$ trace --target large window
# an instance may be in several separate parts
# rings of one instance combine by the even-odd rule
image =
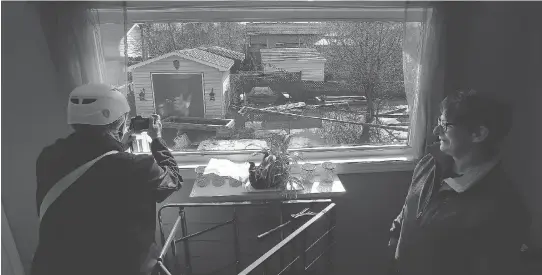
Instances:
[[[226,154],[230,156],[263,147],[276,135],[294,135],[289,145],[292,150],[300,150],[308,153],[320,151],[339,155],[346,150],[352,155],[361,156],[366,151],[408,149],[411,117],[418,91],[419,74],[425,10],[411,7],[364,7],[364,2],[359,3],[348,1],[311,7],[305,4],[280,6],[280,0],[271,7],[239,7],[237,2],[224,2],[211,4],[161,3],[162,8],[143,7],[139,4],[128,5],[126,9],[98,9],[101,37],[108,82],[119,87],[128,97],[132,108],[132,115],[148,116],[152,113],[160,114],[164,123],[163,136],[170,149],[181,155],[207,155]]]

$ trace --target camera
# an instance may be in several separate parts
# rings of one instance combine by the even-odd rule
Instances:
[[[149,117],[145,118],[141,116],[137,116],[133,118],[132,118],[130,122],[130,129],[131,129],[135,132],[141,132],[149,129],[150,122],[150,118]]]

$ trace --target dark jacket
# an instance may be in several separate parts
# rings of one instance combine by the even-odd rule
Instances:
[[[452,169],[453,159],[441,153],[438,147],[431,147],[430,152],[416,166],[403,209],[393,223],[391,230],[391,238],[398,238],[398,243],[395,256],[398,275],[445,275],[449,274],[476,275],[516,274],[520,248],[526,234],[529,223],[528,213],[517,192],[503,172],[499,163],[481,179],[464,192],[458,193],[452,189],[443,188],[443,179],[455,176]]]
[[[51,187],[64,176],[85,163],[111,150],[117,150],[121,153],[107,156],[98,161],[54,202],[42,218],[39,231],[39,244],[33,260],[31,275],[95,274],[140,274],[140,268],[155,240],[156,218],[156,203],[162,201],[181,187],[182,181],[176,162],[161,139],[153,139],[151,146],[152,155],[136,155],[124,152],[126,148],[110,135],[102,134],[75,133],[64,139],[59,139],[55,144],[44,149],[37,160],[37,192],[36,197],[38,210],[43,199]]]

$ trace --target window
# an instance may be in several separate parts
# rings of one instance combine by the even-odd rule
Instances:
[[[290,149],[302,151],[316,158],[359,159],[362,155],[404,154],[408,150],[410,115],[418,88],[420,51],[423,34],[424,9],[399,7],[360,7],[364,3],[340,2],[331,7],[323,5],[291,5],[282,7],[280,1],[274,4],[274,10],[255,1],[248,7],[240,7],[239,3],[227,1],[220,5],[185,3],[159,3],[167,7],[151,11],[134,2],[129,6],[125,18],[122,9],[102,9],[98,11],[108,82],[123,88],[130,100],[133,115],[147,116],[155,112],[161,115],[164,125],[163,136],[169,147],[178,156],[206,157],[226,154],[231,159],[247,160],[247,151],[257,150],[276,134],[292,134]]]

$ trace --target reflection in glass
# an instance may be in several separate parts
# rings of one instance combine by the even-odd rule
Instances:
[[[105,63],[105,81],[131,97],[132,116],[141,115],[146,118],[152,113],[159,113],[163,120],[163,138],[172,151],[215,151],[242,150],[249,145],[263,141],[270,133],[285,131],[294,136],[289,148],[335,147],[339,146],[407,144],[410,115],[419,88],[420,60],[420,47],[425,28],[421,22],[351,21],[316,22],[310,19],[311,23],[279,22],[190,22],[100,23],[101,48]],[[351,122],[388,126],[384,128],[355,124]],[[242,107],[253,107],[245,113],[239,113]]]

